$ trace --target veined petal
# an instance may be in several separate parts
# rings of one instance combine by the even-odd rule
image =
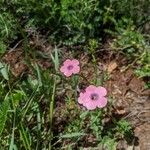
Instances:
[[[71,62],[72,64],[78,66],[79,65],[79,61],[76,59],[72,59]]]
[[[71,64],[72,66],[72,61],[70,59],[66,59],[63,64],[65,66],[67,66]]]
[[[88,102],[83,104],[83,106],[85,106],[88,110],[92,110],[96,109],[96,103],[94,103],[91,101]]]
[[[70,77],[72,75],[72,71],[70,71],[66,70],[64,73],[64,74],[66,77]]]
[[[78,97],[78,102],[79,104],[83,104],[85,95],[83,95],[85,94],[81,92],[79,98]]]
[[[107,104],[107,98],[103,97],[101,97],[97,102],[97,107],[102,108],[106,106]]]
[[[67,71],[67,70],[66,66],[63,65],[60,69],[61,72],[63,73]]]
[[[80,67],[78,66],[74,66],[73,70],[72,70],[74,74],[78,74],[80,71]]]
[[[96,88],[95,92],[99,94],[99,97],[102,97],[107,95],[107,91],[104,87],[100,87],[100,86]]]
[[[95,91],[96,87],[97,86],[91,85],[89,86],[85,89],[87,91],[85,92],[89,92],[93,93]]]

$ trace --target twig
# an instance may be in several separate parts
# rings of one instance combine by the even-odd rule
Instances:
[[[21,40],[11,49],[10,49],[8,53],[9,53],[15,50],[18,46],[23,40]]]

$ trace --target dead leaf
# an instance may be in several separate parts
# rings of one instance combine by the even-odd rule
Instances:
[[[123,109],[119,109],[121,110],[116,110],[118,115],[122,115],[126,114],[126,111]]]
[[[125,115],[127,113],[125,109],[123,108],[125,107],[119,106],[121,107],[117,107],[115,110],[115,114],[121,115]]]
[[[12,65],[11,71],[14,76],[17,77],[19,76],[27,70],[27,66],[23,63],[25,62],[21,62],[21,61],[17,63],[13,66]]]
[[[115,61],[111,61],[113,62],[110,62],[110,64],[108,64],[107,70],[109,74],[116,69],[118,65],[117,64]]]

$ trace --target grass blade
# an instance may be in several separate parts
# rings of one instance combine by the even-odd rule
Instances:
[[[3,100],[5,101],[1,104],[0,109],[0,136],[2,133],[7,119],[7,114],[9,107],[9,101],[7,100]]]

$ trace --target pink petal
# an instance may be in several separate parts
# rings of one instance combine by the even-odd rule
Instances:
[[[72,65],[72,61],[70,59],[66,59],[63,64],[65,66]]]
[[[83,104],[84,100],[84,93],[81,92],[79,98],[78,97],[78,102],[79,104]]]
[[[88,110],[92,110],[96,109],[96,103],[95,103],[91,101],[88,102],[83,104],[83,106],[85,106]]]
[[[68,77],[72,75],[72,71],[67,69],[67,67],[66,66],[62,66],[60,69],[61,72],[67,77]]]
[[[99,94],[100,97],[106,96],[107,95],[107,91],[104,87],[100,87],[100,86],[96,88],[95,92],[98,94]]]
[[[73,59],[72,61],[71,59],[72,64],[78,66],[79,65],[79,61],[77,59]]]
[[[66,72],[67,69],[66,66],[63,65],[60,69],[60,70],[62,73]]]
[[[95,91],[96,87],[93,85],[88,86],[85,90],[86,90],[86,92],[94,93],[93,92]]]
[[[74,66],[73,70],[71,71],[75,74],[78,74],[80,71],[80,67],[78,66]]]
[[[98,100],[97,101],[97,107],[102,108],[106,106],[107,104],[107,98],[103,97],[102,97]]]
[[[81,92],[79,98],[78,99],[78,103],[83,104],[89,101],[89,97],[86,91],[85,93]]]
[[[70,77],[72,75],[72,71],[66,70],[64,73],[64,74],[66,77]]]

